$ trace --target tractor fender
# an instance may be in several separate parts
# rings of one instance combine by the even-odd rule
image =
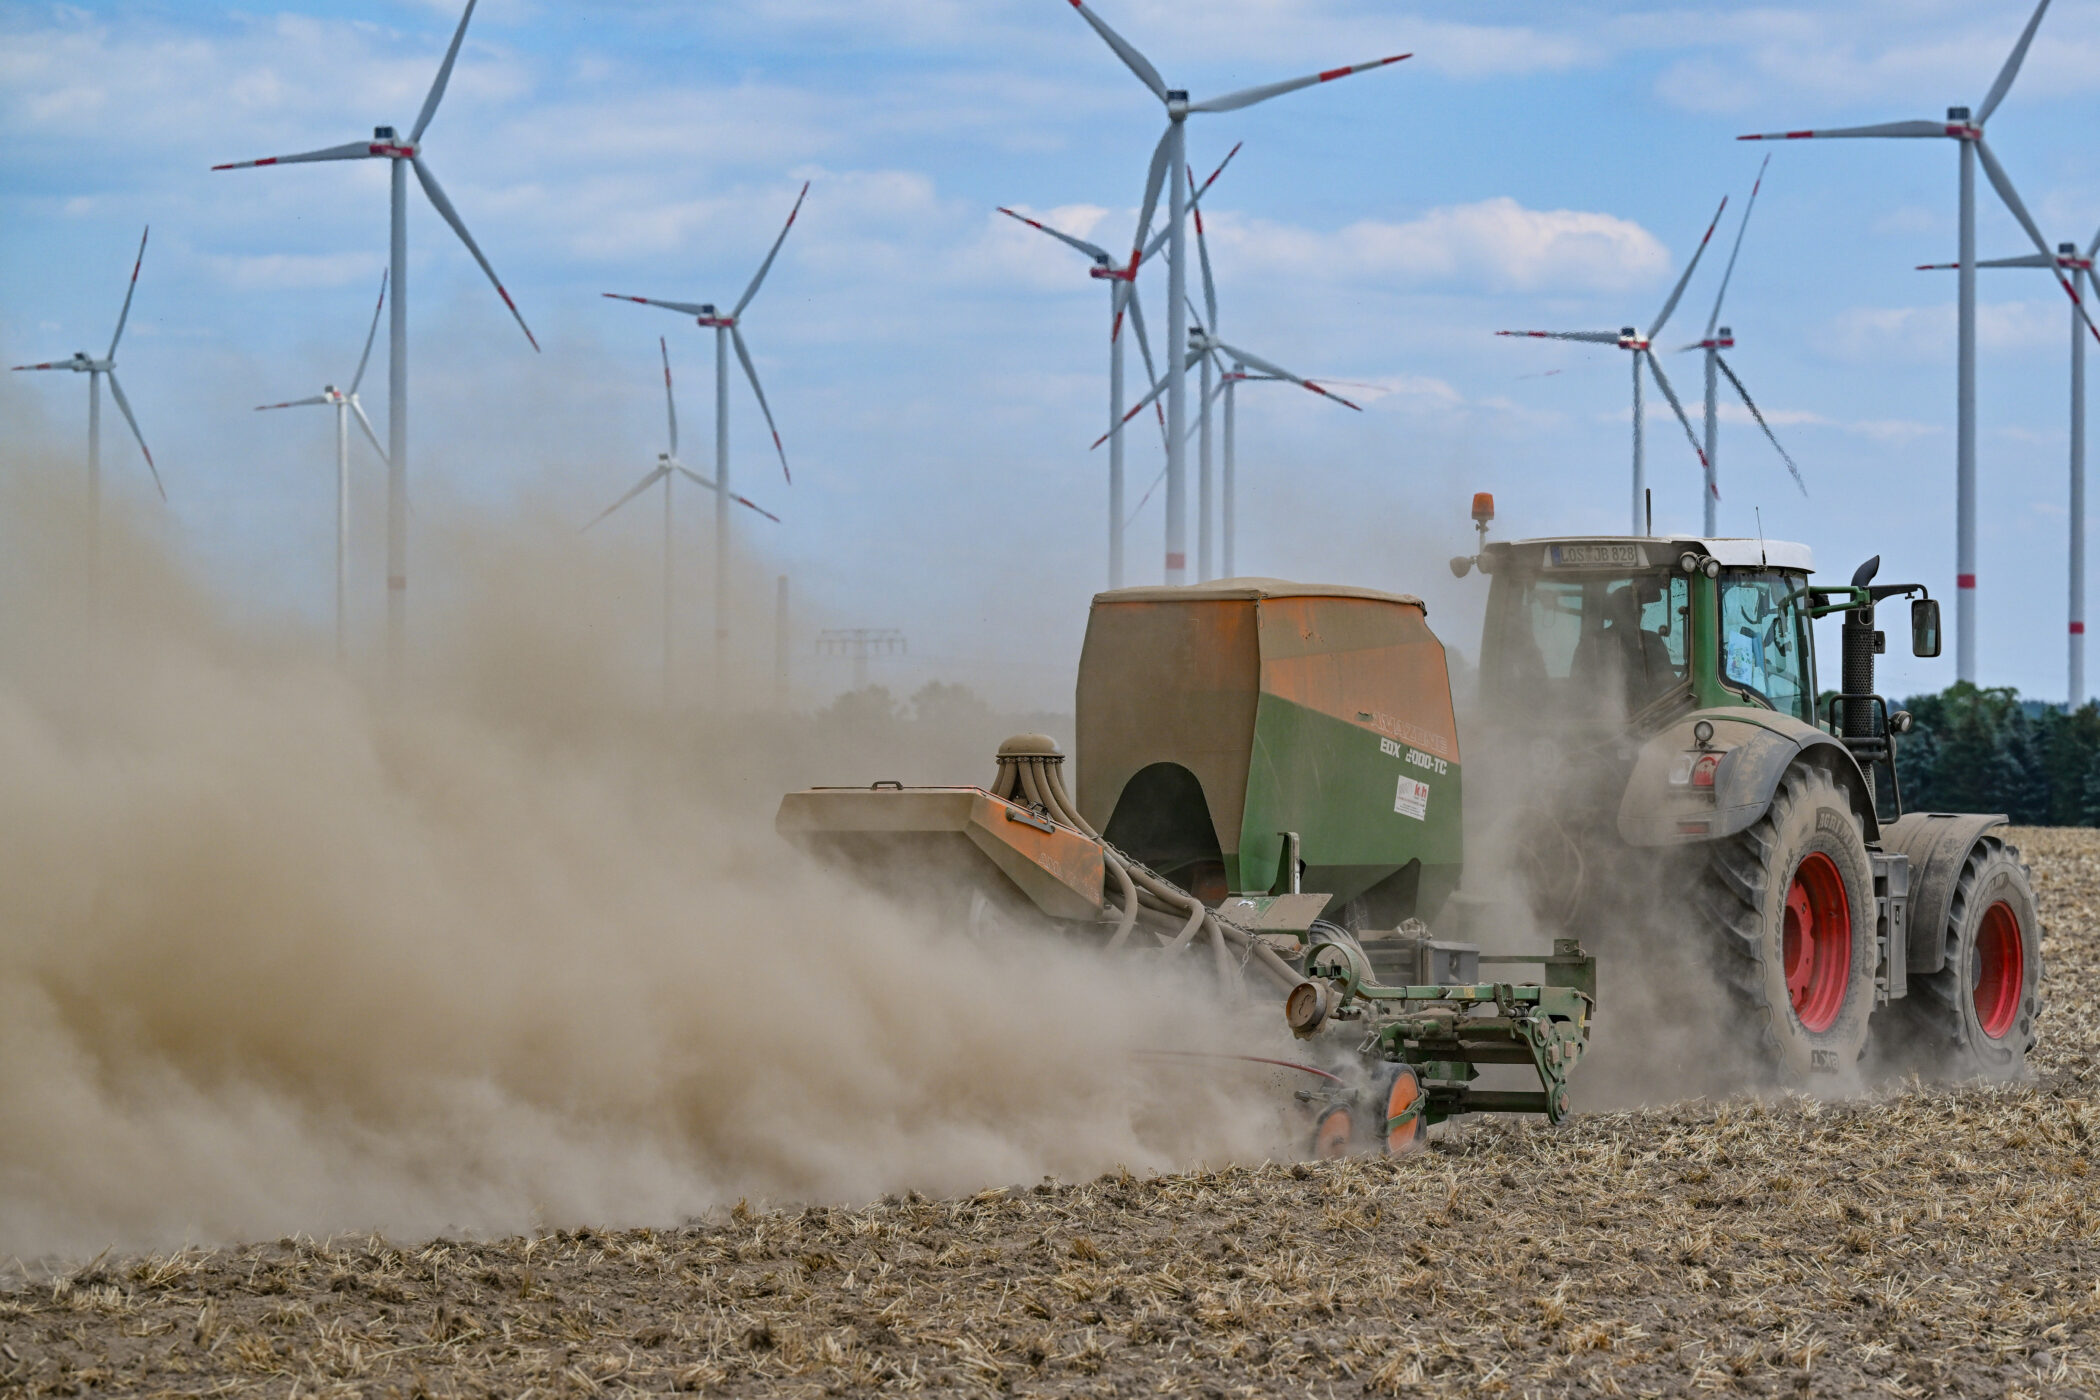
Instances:
[[[1784,772],[1799,760],[1825,767],[1837,783],[1848,791],[1868,842],[1879,836],[1868,780],[1847,748],[1824,730],[1783,713],[1739,708],[1718,708],[1688,713],[1645,741],[1623,794],[1618,819],[1620,835],[1630,846],[1651,847],[1695,844],[1728,837],[1747,829],[1766,814]],[[1711,790],[1691,785],[1691,765],[1705,753],[1720,754]],[[1714,734],[1703,751],[1693,736],[1694,725],[1702,720],[1712,723]]]
[[[1929,975],[1943,970],[1946,939],[1938,934],[1947,927],[1955,887],[1971,850],[1985,833],[2008,822],[2007,815],[1912,812],[1883,829],[1881,840],[1884,850],[1909,857],[1909,928],[1930,931],[1931,935],[1909,939],[1907,965],[1910,975]]]

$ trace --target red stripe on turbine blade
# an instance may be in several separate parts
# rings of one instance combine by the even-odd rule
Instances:
[[[1186,553],[1167,553],[1166,558],[1166,567],[1171,570],[1182,570],[1186,568]]]
[[[1974,589],[1976,585],[1976,575],[1971,573],[1957,575],[1957,588],[1962,589]]]
[[[2072,635],[2083,635],[2085,631],[2085,624],[2081,621],[2072,621],[2069,625],[2069,630]]]

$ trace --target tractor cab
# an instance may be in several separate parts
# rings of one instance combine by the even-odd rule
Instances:
[[[1806,588],[1813,561],[1804,545],[1760,540],[1651,537],[1568,537],[1485,543],[1477,555],[1452,561],[1461,575],[1476,567],[1492,579],[1481,657],[1482,693],[1493,709],[1537,718],[1548,715],[1578,730],[1649,732],[1694,709],[1760,708],[1815,723],[1816,678]]]

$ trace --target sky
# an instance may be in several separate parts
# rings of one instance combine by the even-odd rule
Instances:
[[[1069,6],[1054,0],[483,1],[423,152],[541,343],[536,354],[459,243],[410,183],[413,579],[442,576],[441,514],[584,522],[633,484],[665,444],[658,336],[677,376],[683,459],[711,472],[713,337],[688,319],[600,294],[733,303],[807,180],[809,199],[743,326],[794,471],[787,484],[749,389],[730,366],[731,482],[783,520],[741,515],[736,574],[755,594],[793,580],[797,700],[817,702],[850,682],[850,664],[814,654],[818,626],[900,628],[909,654],[872,663],[877,681],[961,680],[1002,704],[1065,708],[1089,595],[1106,584],[1106,512],[1107,304],[1082,257],[995,212],[1009,204],[1112,248],[1127,248],[1161,109]],[[1803,471],[1805,495],[1738,407],[1721,416],[1721,533],[1805,541],[1836,581],[1879,552],[1883,578],[1921,580],[1953,607],[1954,276],[1913,269],[1955,256],[1957,154],[1950,141],[1738,144],[1738,133],[1923,117],[1980,101],[2030,11],[2024,0],[1685,5],[1102,0],[1098,12],[1196,97],[1401,51],[1408,61],[1189,124],[1197,174],[1246,143],[1205,203],[1224,337],[1360,402],[1357,413],[1280,383],[1249,386],[1239,409],[1238,571],[1417,592],[1448,645],[1476,650],[1483,580],[1453,580],[1445,560],[1471,548],[1470,494],[1496,494],[1498,538],[1625,529],[1631,430],[1627,356],[1608,347],[1496,338],[1494,330],[1647,327],[1724,195],[1729,210],[1659,346],[1699,339],[1759,160],[1773,156],[1727,297],[1733,364]],[[119,367],[169,493],[163,507],[119,421],[105,410],[105,475],[113,496],[256,615],[324,624],[332,614],[332,424],[327,413],[252,410],[349,380],[386,260],[386,172],[377,160],[211,173],[212,164],[311,149],[411,125],[459,16],[450,0],[236,7],[204,3],[0,4],[0,358],[12,365],[106,347],[143,226],[153,229]],[[1980,679],[2053,700],[2065,695],[2069,312],[2045,273],[1979,274]],[[2100,3],[2056,0],[1989,137],[2049,240],[2091,241],[2099,222]],[[86,387],[80,375],[0,377],[0,471],[83,471]],[[1697,532],[1701,483],[1695,454],[1651,392],[1647,466],[1658,530]],[[382,469],[356,447],[354,612],[362,656],[377,648]],[[680,497],[681,606],[701,626],[710,543],[698,491]],[[659,507],[640,500],[591,533],[587,546],[656,558]],[[1159,580],[1163,492],[1130,522],[1131,583]],[[1882,686],[1896,695],[1952,682],[1953,660],[1915,661],[1893,639]],[[2027,252],[2019,227],[1981,190],[1979,253]],[[1131,505],[1161,467],[1158,430],[1130,441]],[[1700,357],[1670,353],[1664,365],[1696,420]],[[364,397],[385,434],[384,337]],[[1157,329],[1166,293],[1157,264],[1142,286]]]

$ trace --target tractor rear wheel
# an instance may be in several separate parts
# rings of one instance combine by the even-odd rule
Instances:
[[[1943,939],[1946,959],[1940,972],[1910,977],[1907,997],[1891,1005],[1895,1055],[1927,1077],[1945,1080],[1982,1076],[1999,1080],[2019,1077],[2035,1041],[2035,1021],[2039,1010],[2040,926],[2028,873],[2016,850],[1996,835],[1983,835],[1968,852],[1952,893],[1944,929],[1911,928],[1911,940]]]
[[[1877,904],[1861,824],[1847,796],[1824,770],[1798,763],[1784,773],[1765,816],[1742,833],[1714,844],[1703,876],[1704,903],[1722,933],[1719,973],[1782,1081],[1800,1086],[1853,1070],[1865,1046],[1875,996]]]

